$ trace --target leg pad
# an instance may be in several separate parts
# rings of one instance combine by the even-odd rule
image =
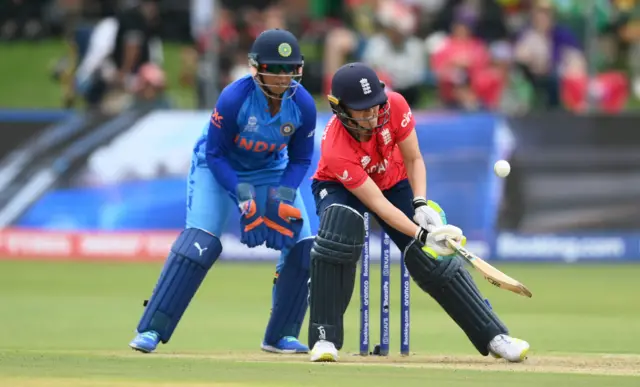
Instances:
[[[458,325],[462,329],[479,352],[484,355],[488,355],[488,344],[497,334],[508,334],[508,330],[487,304],[481,294],[469,272],[464,268],[462,260],[458,257],[454,257],[437,260],[423,250],[420,242],[412,241],[405,251],[405,262],[409,273],[422,290],[431,295]]]
[[[317,340],[331,341],[339,350],[343,344],[343,317],[353,294],[356,272],[356,266],[364,244],[364,219],[359,213],[350,207],[338,204],[333,204],[325,209],[321,218],[318,234],[315,238],[311,252],[310,289],[310,308],[309,345],[311,349]]]
[[[163,344],[168,342],[187,307],[210,269],[223,251],[219,238],[200,229],[190,228],[184,230],[175,241],[150,299],[145,305],[145,310],[137,328],[138,332],[144,332],[152,330],[158,333]]]
[[[286,257],[277,279],[274,283],[275,287],[274,305],[265,335],[264,342],[270,345],[275,345],[282,337],[289,336],[298,338],[308,305],[308,287],[310,263],[310,254],[314,239],[312,236],[301,240],[296,243]]]

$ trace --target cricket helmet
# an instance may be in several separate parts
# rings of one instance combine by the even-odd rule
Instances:
[[[347,129],[358,131],[365,131],[369,132],[373,129],[363,127],[360,123],[369,119],[370,117],[362,119],[354,119],[349,112],[348,109],[359,111],[367,110],[379,105],[377,117],[378,123],[374,131],[379,129],[389,122],[390,116],[390,109],[384,83],[379,78],[375,71],[370,67],[362,63],[350,63],[343,66],[333,75],[331,89],[333,93],[327,96],[331,108],[333,112],[340,120]]]
[[[262,32],[255,40],[248,55],[250,67],[254,78],[256,82],[267,96],[276,99],[283,99],[286,92],[278,95],[272,92],[268,87],[277,85],[271,85],[264,82],[264,75],[274,76],[289,77],[292,81],[289,87],[291,90],[287,98],[293,97],[300,81],[304,64],[304,59],[298,42],[295,36],[289,31],[280,29],[271,29]]]

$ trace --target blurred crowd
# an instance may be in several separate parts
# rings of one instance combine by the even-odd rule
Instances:
[[[182,42],[180,82],[194,89],[200,108],[209,108],[206,93],[212,73],[217,90],[248,73],[247,53],[254,38],[266,28],[287,28],[299,37],[305,56],[304,84],[315,96],[329,93],[331,75],[347,61],[362,61],[374,67],[388,87],[403,94],[413,107],[438,106],[442,108],[471,111],[488,110],[516,114],[536,109],[565,109],[577,112],[593,109],[608,112],[619,112],[640,96],[640,2],[636,0],[217,0],[215,8],[211,0],[4,0],[0,4],[0,39],[35,39],[45,34],[61,34],[74,44],[76,59],[60,65],[60,78],[72,80],[69,94],[80,95],[90,106],[105,103],[113,93],[139,104],[150,103],[164,108],[171,105],[163,93],[166,86],[162,54],[162,41]]]

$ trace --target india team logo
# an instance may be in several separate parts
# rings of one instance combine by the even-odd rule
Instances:
[[[280,132],[282,136],[289,136],[294,133],[295,128],[293,124],[289,123],[286,123],[282,125],[280,129]]]
[[[288,57],[291,55],[292,51],[292,50],[291,46],[287,43],[281,43],[278,47],[278,53],[283,57]]]

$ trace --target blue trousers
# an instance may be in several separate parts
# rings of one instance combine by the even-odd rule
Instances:
[[[360,213],[369,212],[371,216],[374,216],[382,228],[389,236],[400,251],[404,251],[407,245],[411,242],[412,238],[398,231],[380,219],[376,214],[371,211],[356,197],[341,184],[336,182],[313,180],[312,189],[316,205],[316,213],[320,217],[326,208],[333,204],[340,204],[348,206],[354,209]],[[414,210],[412,202],[413,198],[413,193],[410,185],[407,179],[399,182],[388,190],[383,191],[384,196],[395,206],[411,219],[413,218]]]
[[[199,228],[219,237],[226,231],[227,223],[230,216],[241,216],[237,205],[226,190],[219,184],[206,164],[194,153],[187,186],[187,205],[186,228]],[[308,215],[299,190],[297,190],[296,198],[294,204],[296,208],[300,209],[304,223],[298,238],[299,239],[311,236]],[[256,190],[256,202],[258,211],[264,213],[268,196],[268,189],[273,184],[264,184],[264,178],[259,185],[254,185]],[[276,271],[280,271],[289,249],[284,249],[281,253],[277,264]],[[263,173],[273,175],[273,183],[278,181],[282,171],[272,171],[268,170]],[[248,183],[255,184],[249,180],[241,180]]]

